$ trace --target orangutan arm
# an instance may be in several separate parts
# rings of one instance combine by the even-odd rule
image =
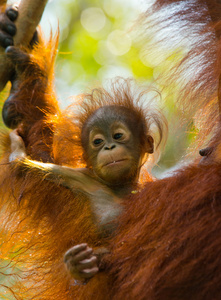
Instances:
[[[77,189],[90,194],[100,188],[106,187],[93,178],[90,174],[86,168],[74,168],[48,163],[44,163],[28,159],[27,156],[24,142],[18,134],[17,130],[15,130],[10,133],[11,145],[11,154],[9,157],[9,161],[15,164],[19,164],[24,170],[28,171],[32,171],[37,173],[45,178],[45,179],[57,182],[59,180],[60,184],[68,188],[76,190]]]
[[[18,131],[15,130],[10,133],[11,145],[11,154],[9,157],[9,161],[15,165],[21,167],[23,171],[28,172],[34,172],[35,174],[39,174],[39,176],[44,176],[44,178],[53,182],[57,182],[62,185],[74,191],[78,190],[87,194],[92,202],[96,207],[100,203],[103,207],[106,202],[108,206],[112,203],[120,203],[120,199],[114,195],[111,189],[104,184],[98,181],[93,175],[87,168],[73,168],[49,163],[45,163],[33,160],[28,159],[23,139],[18,135]]]

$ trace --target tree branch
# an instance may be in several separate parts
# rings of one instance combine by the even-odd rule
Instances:
[[[17,47],[18,45],[27,46],[30,42],[39,23],[44,10],[46,4],[48,0],[21,0],[18,10],[19,14],[16,24],[17,28],[17,32],[14,38],[14,43]],[[5,52],[2,47],[0,50],[0,93],[3,89],[10,78],[10,65],[6,57]],[[0,5],[4,5],[6,1],[0,0]]]

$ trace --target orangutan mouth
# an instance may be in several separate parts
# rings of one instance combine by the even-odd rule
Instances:
[[[111,166],[120,164],[128,159],[122,159],[118,160],[109,162],[103,166]]]

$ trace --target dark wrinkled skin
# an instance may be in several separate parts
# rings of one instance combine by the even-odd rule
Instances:
[[[5,12],[0,14],[0,45],[4,48],[8,48],[6,47],[14,45],[13,37],[15,36],[17,29],[14,23],[18,16],[18,12],[16,7],[8,7]]]

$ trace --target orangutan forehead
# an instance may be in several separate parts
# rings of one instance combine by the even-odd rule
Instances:
[[[134,123],[134,119],[135,117],[132,111],[126,107],[122,106],[104,106],[97,109],[89,118],[87,122],[86,120],[87,126],[88,128],[95,127],[111,126],[111,124],[119,122],[129,125],[128,124]]]
[[[93,134],[109,132],[110,131],[120,130],[128,131],[129,129],[129,127],[123,122],[114,120],[111,122],[107,121],[106,123],[105,119],[103,122],[99,122],[98,124],[94,123],[94,124],[90,131],[90,135],[92,132]]]

